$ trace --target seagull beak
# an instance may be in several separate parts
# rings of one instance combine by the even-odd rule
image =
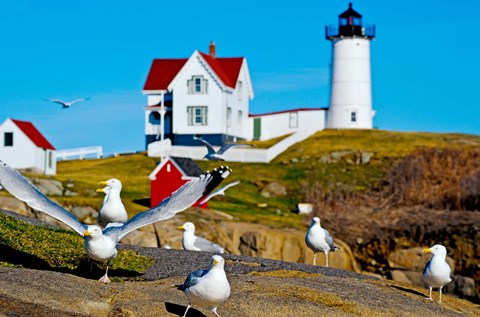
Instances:
[[[91,236],[91,234],[87,229],[83,234],[84,237]]]
[[[218,262],[215,258],[213,261],[213,265],[217,265],[219,262],[219,260]]]
[[[104,188],[100,188],[95,191],[97,192],[104,192]]]
[[[177,229],[182,230],[184,230],[183,224],[182,226],[177,227]]]
[[[423,252],[430,253],[431,253],[431,249],[429,248],[425,248],[423,251]]]
[[[99,182],[99,185],[106,186],[107,185],[107,181],[103,181]]]

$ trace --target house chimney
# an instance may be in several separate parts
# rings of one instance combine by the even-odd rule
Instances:
[[[213,41],[211,41],[209,47],[209,55],[213,58],[217,57],[216,56],[216,49],[215,42]]]

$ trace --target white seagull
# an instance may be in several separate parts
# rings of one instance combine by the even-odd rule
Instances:
[[[447,251],[445,247],[441,245],[437,244],[430,248],[423,249],[424,252],[432,253],[433,256],[424,269],[422,278],[424,282],[428,285],[430,292],[429,299],[433,301],[432,294],[432,287],[439,288],[439,298],[438,302],[441,303],[442,291],[443,286],[449,283],[451,280],[450,273],[451,275],[451,269],[446,260]]]
[[[75,216],[59,205],[49,199],[28,180],[17,171],[1,161],[0,162],[0,182],[7,191],[18,199],[24,201],[27,205],[36,210],[41,211],[61,221],[85,238],[85,243],[84,247],[85,251],[90,258],[97,261],[107,261],[116,257],[117,253],[117,243],[127,234],[139,228],[155,222],[172,218],[175,214],[188,208],[192,205],[201,197],[205,194],[205,190],[210,182],[214,179],[220,177],[224,170],[217,169],[210,173],[203,174],[196,178],[194,178],[175,191],[171,196],[164,199],[158,206],[143,212],[139,213],[123,224],[112,224],[103,229],[97,225],[86,225],[81,223]],[[106,283],[111,282],[108,278],[108,266],[106,272],[100,281]]]
[[[224,270],[224,259],[218,255],[213,255],[211,261],[209,270],[198,270],[189,274],[183,285],[179,287],[184,293],[188,299],[189,303],[183,317],[186,317],[189,308],[193,305],[209,308],[216,316],[220,317],[217,311],[218,305],[228,300],[230,293],[230,286]]]
[[[182,240],[182,245],[185,250],[196,251],[202,251],[211,252],[224,253],[224,248],[206,239],[199,237],[195,235],[195,226],[192,222],[187,222],[177,228],[180,230],[184,230]]]
[[[97,192],[104,192],[105,196],[101,207],[98,214],[97,221],[98,225],[104,228],[110,223],[123,223],[127,222],[128,218],[127,212],[124,206],[120,197],[120,193],[122,189],[122,183],[117,179],[113,178],[106,181],[99,182],[99,184],[106,187],[97,190]]]
[[[208,195],[199,202],[199,205],[201,205],[205,203],[211,199],[213,197],[219,195],[224,196],[227,189],[240,183],[240,180],[238,180],[230,183],[214,191]]]
[[[320,222],[320,218],[314,217],[311,222],[311,224],[307,232],[305,239],[307,246],[314,252],[314,256],[313,261],[316,266],[316,252],[324,252],[326,257],[326,267],[328,267],[328,254],[330,251],[334,252],[339,247],[335,247],[333,239],[329,232],[321,227]]]
[[[223,154],[229,149],[233,147],[251,147],[254,145],[248,144],[241,144],[233,143],[223,144],[218,151],[215,151],[212,145],[208,142],[202,138],[194,136],[193,139],[196,140],[200,141],[206,145],[208,151],[204,158],[208,160],[215,161],[225,161],[226,159]]]
[[[55,103],[62,105],[62,108],[68,108],[75,103],[82,101],[86,101],[90,99],[91,98],[88,97],[84,98],[80,98],[70,101],[64,101],[57,99],[44,99],[44,101]]]

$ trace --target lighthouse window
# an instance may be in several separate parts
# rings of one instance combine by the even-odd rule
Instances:
[[[357,120],[356,112],[351,112],[351,122],[356,122]]]
[[[296,112],[292,112],[290,113],[289,114],[289,127],[292,128],[298,128],[298,113]]]

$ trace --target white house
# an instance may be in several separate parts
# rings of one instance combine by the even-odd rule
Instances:
[[[252,130],[249,121],[249,102],[254,96],[246,58],[242,57],[224,58],[217,57],[215,51],[215,45],[212,41],[209,48],[209,55],[196,50],[189,58],[179,59],[154,59],[142,92],[148,96],[148,104],[145,110],[145,132],[147,145],[158,140],[167,139],[174,145],[200,145],[198,141],[193,140],[193,135],[201,135],[206,140],[215,145],[220,145],[228,141],[251,138]]]
[[[8,118],[0,126],[0,159],[14,168],[19,169],[30,168],[34,168],[43,173],[49,175],[56,175],[56,150],[51,144],[37,129],[31,122],[22,121]]]

